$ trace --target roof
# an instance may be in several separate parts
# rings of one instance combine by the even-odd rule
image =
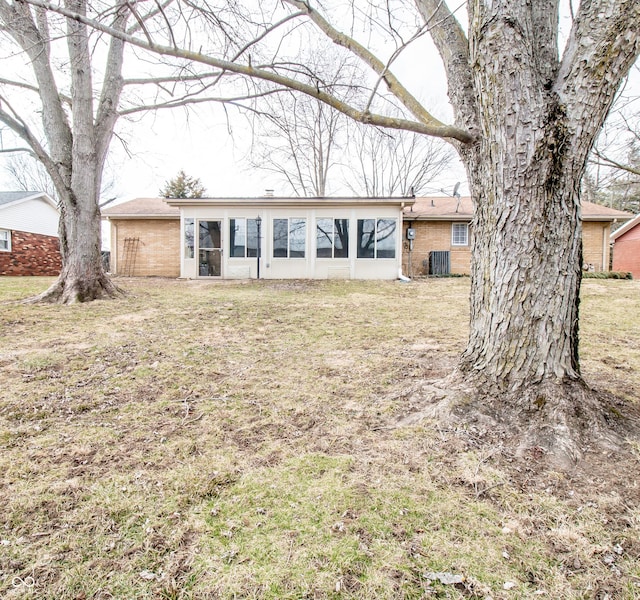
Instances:
[[[180,218],[180,207],[189,206],[226,206],[230,205],[241,206],[271,207],[282,206],[315,206],[322,205],[326,206],[355,205],[391,205],[401,207],[414,203],[414,198],[398,197],[379,197],[375,198],[357,197],[324,197],[320,198],[296,197],[275,197],[231,198],[218,198],[177,199],[161,198],[138,198],[117,205],[102,209],[102,216],[107,219],[165,219]]]
[[[210,198],[184,199],[166,199],[166,202],[173,206],[223,206],[232,205],[264,207],[294,206],[299,207],[312,206],[329,206],[380,205],[404,207],[413,204],[415,199],[411,197],[294,197],[284,197],[262,196],[264,197]]]
[[[427,198],[416,198],[415,203],[410,207],[404,210],[403,214],[408,218],[423,220],[445,220],[449,221],[454,220],[466,221],[472,219],[473,211],[472,201],[470,197],[429,197]]]
[[[640,224],[640,214],[639,214],[612,233],[610,237],[611,240],[614,241],[619,237]]]
[[[58,207],[54,200],[44,192],[38,191],[7,191],[5,192],[0,192],[0,209],[6,206],[20,203],[29,200],[41,198],[55,208],[58,209]]]
[[[102,209],[102,216],[111,219],[121,219],[125,218],[132,219],[147,219],[151,218],[162,219],[179,219],[180,215],[179,209],[168,205],[164,198],[138,198],[111,207]]]
[[[470,197],[427,197],[425,198],[417,198],[413,206],[404,209],[404,216],[408,219],[424,220],[469,221],[473,215],[473,205]],[[581,201],[581,207],[582,221],[605,221],[628,220],[634,216],[630,213],[585,201]]]
[[[611,221],[624,221],[633,218],[633,214],[628,212],[610,208],[606,206],[585,201],[582,201],[581,205],[582,211],[582,216],[583,220],[592,221],[598,221],[602,220]]]
[[[361,197],[260,197],[176,199],[166,198],[137,198],[102,210],[103,217],[110,219],[168,219],[179,218],[179,207],[188,206],[221,206],[226,205],[271,207],[282,206],[314,206],[393,205],[403,207],[406,219],[453,221],[470,221],[473,215],[473,205],[470,197],[446,197],[411,198],[403,197],[377,197],[373,198]],[[605,206],[582,201],[582,220],[587,221],[605,221],[628,220],[634,216],[630,213],[609,208]]]

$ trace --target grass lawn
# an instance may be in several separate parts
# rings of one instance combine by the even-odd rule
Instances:
[[[595,468],[564,474],[541,469],[534,456],[519,461],[497,442],[488,443],[474,427],[449,430],[432,423],[401,429],[393,424],[411,410],[409,399],[423,380],[446,375],[465,344],[468,316],[466,278],[413,282],[182,282],[163,280],[118,280],[128,293],[125,299],[72,306],[22,305],[11,301],[42,291],[51,280],[39,278],[0,278],[0,597],[4,599],[324,599],[471,598],[640,599],[640,447],[632,445],[629,454],[603,453]],[[583,374],[590,383],[635,403],[640,394],[640,281],[586,280],[581,308]]]

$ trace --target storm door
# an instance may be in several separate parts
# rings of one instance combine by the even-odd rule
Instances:
[[[198,226],[199,234],[198,238],[199,244],[199,257],[198,266],[199,270],[198,274],[202,277],[222,277],[221,268],[222,262],[221,257],[222,253],[221,226],[221,221],[217,220],[211,221],[199,221]]]

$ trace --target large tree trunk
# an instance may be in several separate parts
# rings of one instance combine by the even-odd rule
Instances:
[[[497,113],[505,108],[497,102],[484,106],[483,123],[485,132],[477,152],[486,159],[478,162],[468,171],[475,176],[471,181],[475,207],[473,230],[471,312],[469,344],[461,359],[461,369],[480,383],[483,389],[497,392],[521,390],[544,381],[559,383],[580,380],[578,356],[578,310],[581,275],[581,233],[579,189],[584,163],[569,154],[566,117],[557,107],[557,102],[551,95],[523,109],[513,122]],[[517,103],[508,81],[503,90],[505,103]],[[527,140],[527,144],[518,148],[517,139]]]
[[[68,304],[104,298],[115,298],[123,293],[105,273],[101,254],[100,242],[101,238],[101,220],[98,205],[94,194],[90,196],[83,196],[81,202],[73,201],[68,197],[61,203],[62,211],[59,230],[63,269],[54,284],[42,294],[28,300],[28,302],[54,302]]]
[[[20,2],[10,3],[0,0],[0,17],[7,31],[29,58],[42,104],[42,124],[46,147],[21,119],[14,119],[0,108],[0,118],[29,144],[50,175],[57,192],[61,210],[59,230],[63,268],[58,279],[47,291],[27,302],[42,301],[72,303],[117,296],[122,292],[106,277],[101,258],[101,225],[98,200],[104,163],[117,118],[117,109],[123,86],[122,71],[124,42],[115,38],[110,42],[98,107],[94,114],[94,88],[92,76],[92,49],[88,28],[73,18],[67,19],[68,72],[63,80],[70,79],[70,94],[61,93],[54,75],[50,51],[49,28],[46,14],[39,9],[32,10],[28,4]],[[121,6],[114,11],[113,24],[118,31],[125,27],[128,13]],[[86,14],[86,0],[66,0],[66,6],[80,15]]]
[[[101,240],[99,198],[101,178],[106,150],[113,129],[114,117],[109,130],[101,132],[94,122],[91,54],[87,27],[71,19],[67,19],[67,45],[69,53],[71,74],[72,114],[73,114],[71,160],[72,167],[70,181],[67,176],[64,188],[58,190],[62,212],[59,230],[63,268],[58,281],[43,295],[41,299],[66,303],[83,302],[105,297],[115,297],[119,291],[109,280],[104,271],[101,256]],[[85,0],[67,0],[68,5],[83,15],[86,9]],[[121,50],[115,56],[120,66],[116,69],[119,77],[121,64]],[[102,102],[98,123],[104,119]],[[103,90],[107,90],[110,83],[108,77]],[[106,141],[99,138],[106,135]],[[107,65],[112,70],[114,65]]]
[[[572,461],[592,441],[607,443],[622,441],[612,425],[611,399],[590,389],[581,378],[578,356],[578,313],[582,263],[580,207],[580,184],[588,154],[607,114],[618,86],[637,56],[640,39],[637,29],[638,4],[629,0],[605,0],[581,3],[562,61],[557,56],[558,4],[556,0],[469,2],[469,36],[468,41],[438,0],[417,0],[425,17],[438,10],[434,38],[447,67],[449,90],[459,127],[465,125],[478,134],[474,144],[458,145],[467,172],[474,203],[470,329],[469,340],[455,376],[435,390],[440,399],[426,414],[449,415],[458,420],[488,419],[522,449],[537,445],[553,452],[558,462]]]

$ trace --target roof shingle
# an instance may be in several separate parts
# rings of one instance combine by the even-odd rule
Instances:
[[[429,197],[425,198],[417,198],[413,206],[404,209],[403,214],[408,218],[414,218],[420,220],[470,220],[473,215],[473,205],[470,197]],[[591,221],[605,221],[626,220],[632,218],[633,214],[582,200],[581,205],[582,220]]]
[[[109,218],[118,217],[170,217],[179,218],[180,214],[179,208],[170,206],[165,202],[163,198],[137,198],[114,206],[102,209],[102,215]]]

